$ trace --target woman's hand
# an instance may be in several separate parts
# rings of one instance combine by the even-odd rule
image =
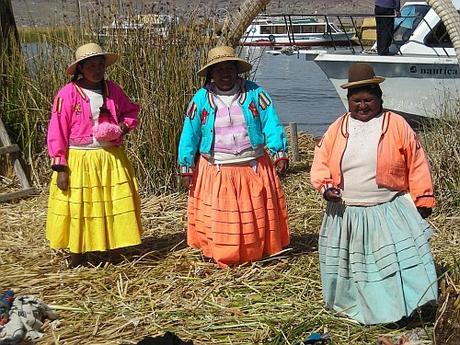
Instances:
[[[69,185],[69,175],[67,171],[59,171],[57,177],[57,186],[60,190],[65,191],[68,189]]]
[[[182,182],[184,186],[188,189],[189,189],[192,183],[193,178],[194,177],[189,175],[186,175],[182,176]]]
[[[288,160],[284,159],[281,159],[276,162],[275,166],[279,174],[284,174],[286,172],[288,165]]]
[[[124,123],[121,123],[119,126],[122,132],[122,135],[126,135],[129,131],[129,127]]]
[[[328,200],[326,201],[336,202],[340,202],[341,200],[341,190],[335,187],[332,187],[327,189],[326,190],[323,195],[324,199]]]
[[[417,209],[422,218],[424,219],[430,216],[432,212],[432,208],[424,207],[417,207]]]

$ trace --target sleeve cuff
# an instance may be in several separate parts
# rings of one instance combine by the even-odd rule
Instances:
[[[124,124],[128,127],[129,131],[130,131],[136,128],[138,124],[138,121],[139,120],[128,117],[124,117],[119,123],[120,124]]]
[[[280,160],[289,160],[288,153],[283,151],[279,151],[281,152],[278,152],[273,155],[273,159],[275,164]]]
[[[436,204],[436,200],[434,196],[432,195],[423,195],[425,196],[420,196],[416,198],[414,204],[415,202],[416,207],[423,207],[430,208],[434,208]]]
[[[194,171],[193,167],[182,166],[178,168],[180,169],[179,170],[178,175],[183,176],[192,176]]]
[[[67,164],[66,160],[60,157],[52,157],[51,160],[51,169],[57,171],[63,171],[67,168]]]

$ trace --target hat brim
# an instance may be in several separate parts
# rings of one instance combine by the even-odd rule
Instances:
[[[75,74],[78,63],[86,59],[97,56],[104,56],[105,58],[105,63],[106,67],[107,67],[113,64],[119,59],[119,55],[115,53],[95,53],[78,59],[68,66],[66,72],[69,75],[73,75]]]
[[[384,77],[379,76],[375,76],[371,79],[362,80],[354,82],[349,82],[342,85],[341,84],[341,88],[345,89],[363,86],[368,85],[373,85],[382,83],[385,79]]]
[[[212,66],[221,62],[230,61],[236,61],[238,64],[238,69],[237,74],[242,73],[250,71],[252,68],[252,64],[251,64],[245,60],[237,57],[221,57],[223,58],[216,59],[202,67],[197,73],[198,76],[205,77],[207,74],[208,68]]]

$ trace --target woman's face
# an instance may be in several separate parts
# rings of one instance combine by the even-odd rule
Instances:
[[[373,94],[367,91],[360,91],[351,95],[348,99],[349,109],[351,117],[363,122],[367,122],[376,116],[381,112],[382,102],[380,98]]]
[[[104,56],[96,56],[85,59],[80,66],[80,71],[83,76],[83,79],[90,85],[97,86],[104,78],[106,68],[105,64],[105,60]]]
[[[221,62],[213,66],[211,72],[211,77],[219,90],[226,91],[231,90],[235,84],[238,76],[237,70],[237,66],[233,62],[229,61],[224,61],[226,62]]]

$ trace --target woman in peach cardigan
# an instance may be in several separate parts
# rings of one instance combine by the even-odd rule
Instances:
[[[379,85],[385,78],[376,75],[370,64],[356,63],[351,66],[349,72],[349,82],[341,86],[348,90],[349,111],[334,122],[317,145],[311,171],[311,180],[314,187],[321,192],[327,204],[319,239],[321,274],[324,299],[328,307],[364,324],[372,324],[396,322],[413,314],[418,307],[437,301],[437,284],[435,268],[428,241],[432,233],[429,223],[425,221],[435,203],[429,166],[422,148],[414,132],[401,116],[383,109],[382,91]]]

